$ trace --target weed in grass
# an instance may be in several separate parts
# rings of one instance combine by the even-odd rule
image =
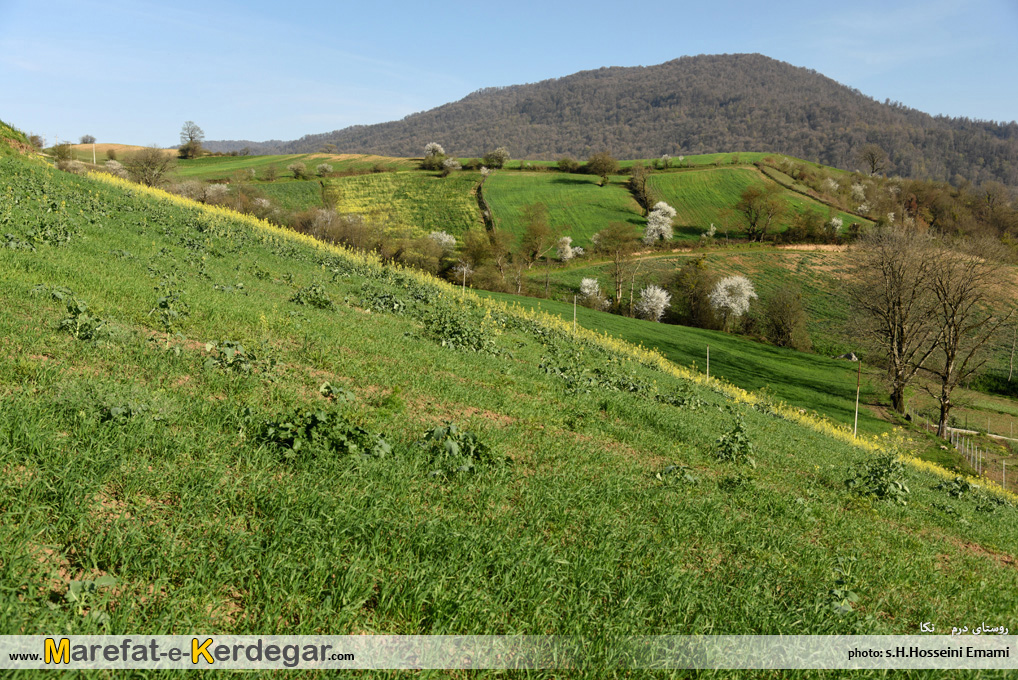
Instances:
[[[696,485],[699,481],[697,477],[692,474],[693,469],[685,465],[669,465],[659,472],[655,473],[654,478],[661,482],[663,486],[677,486]]]
[[[509,459],[496,454],[472,432],[460,429],[456,423],[451,422],[427,432],[423,439],[417,442],[417,446],[424,451],[430,465],[435,466],[429,475],[434,476],[475,472],[480,468],[493,467],[507,464]]]
[[[668,393],[659,393],[655,395],[655,400],[660,403],[668,404],[676,407],[695,411],[706,406],[706,402],[702,399],[694,395],[691,390],[679,388]]]
[[[959,498],[973,490],[973,485],[967,479],[957,476],[952,480],[945,480],[933,487],[936,490],[945,491],[950,497]]]
[[[423,318],[426,331],[444,347],[460,350],[498,354],[499,350],[495,344],[493,331],[484,319],[479,319],[462,308],[449,305],[441,305],[427,309],[424,313]]]
[[[845,481],[846,488],[853,493],[882,500],[888,500],[901,505],[907,504],[906,496],[910,493],[904,479],[904,466],[895,453],[891,452],[879,456],[864,464],[860,471],[849,471],[855,473]]]
[[[352,424],[337,410],[298,408],[273,420],[265,421],[256,435],[256,440],[279,450],[285,460],[292,460],[300,456],[314,457],[327,454],[356,455],[367,457],[384,457],[392,453],[392,447],[383,437]]]
[[[206,343],[205,350],[211,353],[205,360],[204,365],[205,369],[217,369],[236,372],[247,373],[258,370],[265,374],[269,373],[276,365],[276,361],[273,356],[264,354],[260,357],[246,348],[238,342],[232,341],[222,341],[218,343],[212,342]]]
[[[76,338],[80,340],[99,341],[108,339],[110,334],[109,322],[91,314],[86,303],[80,299],[74,298],[67,302],[67,308],[68,316],[60,321],[58,328],[68,332]]]
[[[716,452],[718,460],[725,462],[744,463],[754,468],[757,466],[753,457],[753,445],[747,431],[745,422],[741,417],[737,416],[734,428],[720,437],[716,443]]]
[[[79,617],[87,617],[95,623],[106,628],[110,622],[109,614],[104,609],[108,607],[112,599],[111,589],[115,587],[118,579],[109,575],[105,575],[93,580],[72,580],[64,597],[65,601]]]
[[[856,557],[838,557],[834,569],[834,587],[827,592],[826,605],[837,614],[842,615],[854,612],[854,605],[859,602],[860,597],[853,589],[854,585],[853,568],[856,561]]]
[[[0,248],[5,248],[15,250],[35,251],[37,249],[31,243],[20,239],[12,233],[5,233],[2,240],[0,240]]]
[[[353,402],[356,397],[352,392],[344,388],[335,386],[328,382],[324,382],[319,388],[319,393],[327,400],[334,403],[344,403]]]
[[[366,309],[370,309],[374,311],[401,314],[406,311],[407,306],[404,300],[390,291],[375,288],[365,284],[361,302],[362,306]]]
[[[299,288],[289,300],[299,305],[304,305],[329,310],[334,309],[334,304],[324,287],[318,283],[313,283],[307,286]]]
[[[174,277],[163,278],[155,288],[157,292],[156,306],[150,311],[148,315],[156,314],[161,327],[166,333],[173,333],[179,330],[180,322],[189,315],[189,307],[182,299],[183,291],[177,289]]]

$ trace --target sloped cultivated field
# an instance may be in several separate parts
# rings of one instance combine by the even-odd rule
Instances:
[[[414,172],[396,172],[354,176],[328,180],[339,196],[336,211],[377,217],[394,226],[411,227],[426,234],[432,231],[444,231],[458,236],[474,226],[483,226],[474,192],[481,175],[475,172],[457,172],[445,178],[428,173]]]
[[[673,206],[678,211],[674,220],[677,238],[696,239],[714,223],[721,237],[725,234],[724,210],[733,208],[739,201],[743,191],[753,185],[764,186],[771,182],[756,168],[706,168],[701,170],[651,174],[648,184],[661,199]],[[809,210],[819,211],[826,219],[829,207],[813,199],[785,189],[779,196],[785,205],[785,213],[770,226],[769,233],[779,233],[787,229],[796,214]],[[836,210],[832,214],[841,217],[846,228],[851,222],[871,223],[867,220]],[[734,216],[730,237],[744,237],[744,227]]]
[[[122,183],[92,181],[0,158],[0,213],[4,223],[0,267],[0,633],[556,633],[589,635],[588,658],[574,675],[609,676],[616,636],[663,633],[914,633],[922,620],[944,628],[980,619],[1009,625],[1017,604],[1015,516],[1010,499],[948,481],[927,469],[873,463],[875,444],[853,447],[844,431],[762,402],[751,394],[698,380],[645,351],[476,299],[439,283],[274,230],[269,226]],[[845,479],[893,497],[899,478],[910,490],[907,506],[846,491]]]
[[[540,203],[547,205],[551,227],[561,230],[564,235],[572,237],[574,246],[591,247],[590,237],[613,222],[628,222],[641,229],[646,225],[639,206],[625,187],[626,178],[617,176],[605,187],[598,187],[599,177],[554,172],[546,173],[516,172],[497,171],[487,179],[484,185],[484,196],[490,205],[497,226],[516,234],[522,234],[525,229],[524,214],[525,206]]]

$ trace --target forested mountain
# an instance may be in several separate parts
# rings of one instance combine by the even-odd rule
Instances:
[[[881,103],[818,73],[757,54],[684,57],[656,66],[603,68],[532,84],[480,89],[461,100],[393,122],[367,126],[356,126],[286,142],[217,141],[205,144],[210,150],[231,151],[246,146],[258,153],[311,152],[333,143],[339,152],[418,156],[427,142],[438,141],[454,156],[478,156],[497,146],[506,145],[514,157],[555,158],[568,154],[581,158],[605,148],[621,159],[729,151],[767,151],[784,153],[846,169],[859,169],[858,150],[868,143],[878,144],[889,154],[887,172],[908,177],[943,180],[998,181],[1018,187],[1018,122],[999,123],[930,115],[893,102]]]

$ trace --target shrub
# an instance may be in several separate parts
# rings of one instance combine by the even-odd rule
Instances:
[[[72,157],[71,149],[69,144],[64,143],[57,145],[52,148],[52,154],[55,161],[69,161]]]
[[[444,231],[433,231],[429,234],[429,238],[437,244],[441,248],[443,255],[448,255],[454,252],[456,247],[456,237]]]
[[[564,236],[559,239],[556,251],[557,260],[558,259],[563,262],[566,262],[572,259],[575,255],[574,250],[571,245],[572,241],[572,237]]]
[[[287,169],[293,174],[294,178],[300,180],[307,179],[308,177],[306,165],[302,162],[295,162],[287,166]]]
[[[277,177],[278,173],[278,169],[276,165],[268,165],[262,172],[262,179],[270,182],[274,181]]]
[[[723,328],[727,329],[732,321],[736,320],[748,311],[751,300],[758,297],[750,280],[743,276],[731,276],[722,279],[717,283],[711,292],[709,297],[711,306],[721,317]]]
[[[156,148],[148,148],[130,155],[125,159],[124,164],[131,178],[135,181],[148,186],[158,186],[164,182],[175,164],[173,157]]]
[[[802,304],[801,293],[796,289],[789,287],[782,287],[767,303],[765,323],[766,336],[774,344],[781,347],[788,347],[801,351],[809,351],[812,346],[807,327],[808,317]]]
[[[105,161],[104,167],[107,172],[112,175],[123,179],[127,179],[128,175],[126,168],[120,163],[113,159]]]
[[[322,163],[317,165],[315,170],[317,175],[321,177],[325,176],[333,172],[333,166],[327,163]]]
[[[62,160],[57,162],[57,169],[74,174],[85,174],[86,170],[85,164],[76,160]]]
[[[484,156],[483,161],[486,166],[490,168],[499,169],[503,167],[511,158],[507,148],[503,146],[489,152]]]
[[[558,160],[557,165],[558,169],[563,172],[574,173],[578,171],[580,167],[580,163],[574,159],[569,157],[564,157]]]

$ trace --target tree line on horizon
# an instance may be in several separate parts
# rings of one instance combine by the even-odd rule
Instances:
[[[887,150],[887,173],[904,177],[979,184],[991,180],[1018,187],[1018,122],[1002,123],[930,115],[895,102],[882,103],[810,70],[755,54],[686,57],[651,67],[604,68],[537,83],[479,90],[461,100],[396,121],[373,125],[360,125],[286,142],[208,141],[211,150],[228,151],[248,147],[255,153],[309,153],[330,145],[340,152],[414,156],[432,139],[443,139],[450,153],[461,157],[478,156],[494,146],[508,146],[517,157],[553,160],[567,153],[582,158],[606,149],[618,158],[652,158],[670,155],[747,151],[782,153],[848,170],[862,169],[858,152],[869,143]]]

